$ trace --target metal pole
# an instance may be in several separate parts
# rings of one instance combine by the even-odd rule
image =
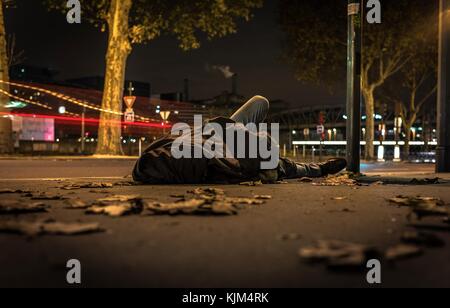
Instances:
[[[437,127],[438,140],[437,155],[437,160],[436,171],[439,173],[450,172],[450,0],[440,0],[439,34],[439,70],[438,93]]]
[[[84,154],[85,152],[85,117],[86,107],[83,107],[82,117],[81,128],[81,153]]]
[[[322,137],[320,142],[319,151],[319,162],[322,162],[323,158],[323,146],[324,138]]]
[[[361,113],[361,103],[362,99],[361,86],[361,65],[362,43],[362,37],[363,9],[361,5],[361,0],[348,0],[348,24],[347,81],[347,156],[348,166],[347,170],[354,173],[360,173],[360,167]]]

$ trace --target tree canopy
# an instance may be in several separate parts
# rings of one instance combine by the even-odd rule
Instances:
[[[327,86],[330,90],[342,88],[346,78],[347,35],[347,0],[320,0],[310,1],[280,0],[280,25],[286,36],[284,43],[283,58],[294,67],[296,76],[299,81]],[[374,158],[374,120],[376,96],[380,90],[390,79],[415,61],[416,65],[420,61],[411,50],[426,33],[423,29],[417,33],[418,27],[434,29],[435,23],[429,23],[429,14],[436,14],[437,1],[407,0],[380,0],[382,7],[382,17],[381,24],[368,24],[364,15],[358,22],[363,26],[362,71],[362,90],[367,118],[366,123],[366,159],[370,160]]]
[[[165,34],[173,35],[177,38],[182,49],[186,50],[200,47],[200,33],[206,34],[207,38],[221,37],[237,32],[236,19],[240,18],[247,21],[251,19],[253,10],[262,7],[264,0],[146,0],[133,0],[129,16],[129,41],[133,44],[145,43]],[[82,19],[92,23],[104,32],[108,24],[111,24],[110,7],[112,0],[91,0],[82,2]],[[65,1],[55,0],[44,0],[50,9],[55,9],[67,12]]]
[[[347,33],[347,0],[320,0],[310,1],[280,0],[280,25],[285,34],[283,58],[294,66],[296,71],[296,77],[301,81],[330,86],[335,86],[345,79],[346,69],[345,63],[346,59]],[[416,37],[413,30],[420,19],[416,19],[418,12],[425,14],[431,10],[427,9],[432,1],[402,0],[393,1],[381,0],[382,6],[382,24],[369,24],[363,20],[364,33],[363,38],[363,65],[367,70],[370,80],[377,84],[384,82],[386,78],[396,72],[407,59],[403,56]]]
[[[111,125],[111,121],[119,121],[122,108],[122,99],[127,59],[132,49],[132,45],[151,41],[162,35],[172,35],[176,37],[182,50],[200,48],[200,35],[206,36],[209,40],[215,37],[222,37],[237,31],[238,20],[250,20],[253,10],[262,6],[264,0],[121,0],[92,0],[81,3],[82,19],[91,22],[103,31],[108,31],[109,36],[106,63],[105,84],[103,94],[102,107],[103,111],[100,116],[99,135],[97,147],[97,154],[121,154],[121,127],[117,125]],[[50,9],[56,9],[65,12],[69,11],[63,0],[44,0]],[[112,111],[116,114],[112,114],[105,111]]]

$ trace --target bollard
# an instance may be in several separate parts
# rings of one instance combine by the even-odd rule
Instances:
[[[392,161],[397,162],[401,162],[401,150],[399,145],[398,144],[395,146],[394,153],[394,160]]]
[[[378,148],[378,162],[385,162],[384,156],[385,154],[385,149],[383,145],[380,145]]]

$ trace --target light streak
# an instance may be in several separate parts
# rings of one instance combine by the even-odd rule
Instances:
[[[76,99],[67,95],[53,91],[43,88],[8,81],[0,80],[0,83],[9,85],[30,90],[41,92],[55,97],[65,101],[85,108],[101,112],[109,113],[121,116],[125,113],[117,111],[104,109],[96,105],[94,105],[86,101]],[[134,115],[138,118],[144,121],[147,121],[151,119],[138,115]],[[24,100],[20,98],[16,98],[16,99]]]
[[[49,110],[53,110],[53,108],[52,107],[47,105],[48,104],[44,104],[26,99],[25,98],[21,98],[12,94],[11,93],[4,90],[0,89],[0,93],[6,95],[4,96],[9,96],[9,97],[23,102],[41,107]],[[81,116],[80,115],[66,110],[65,113],[72,116],[77,117]]]
[[[30,114],[20,113],[0,112],[0,116],[12,116],[32,118],[51,119],[63,121],[74,122],[80,123],[84,120],[80,119],[82,118],[76,117],[56,116],[50,115]],[[111,125],[135,126],[138,127],[163,128],[171,128],[172,126],[168,124],[158,123],[132,122],[134,123],[119,121],[111,120],[106,122]],[[85,123],[98,124],[100,123],[100,119],[90,118],[85,118]]]
[[[345,141],[322,141],[324,142],[318,141],[295,141],[291,144],[296,145],[303,145],[307,146],[318,145],[323,144],[321,145],[340,146],[346,146],[347,142]],[[394,141],[384,141],[382,142],[378,141],[374,141],[373,144],[379,146],[379,145],[390,146],[401,145],[405,145],[405,141],[400,141],[397,143]],[[426,143],[422,141],[411,141],[410,144],[412,146],[424,146]],[[427,144],[431,146],[433,145],[437,145],[437,143],[435,142],[427,142]],[[366,141],[361,141],[361,145],[366,145]]]
[[[18,100],[34,105],[50,110],[53,110],[53,108],[47,105],[36,102],[26,99],[21,98],[10,93],[4,90],[0,89],[0,93],[4,94],[4,95],[14,99]]]

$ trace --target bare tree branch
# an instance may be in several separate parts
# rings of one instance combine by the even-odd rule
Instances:
[[[25,55],[25,51],[23,50],[19,50],[19,52],[16,48],[16,38],[15,34],[11,34],[8,38],[8,44],[7,42],[8,50],[7,48],[8,66],[11,67],[22,63],[26,60]]]
[[[435,94],[437,90],[437,84],[419,103],[417,106],[417,112],[421,112],[420,111],[423,106],[428,100],[431,96]]]

